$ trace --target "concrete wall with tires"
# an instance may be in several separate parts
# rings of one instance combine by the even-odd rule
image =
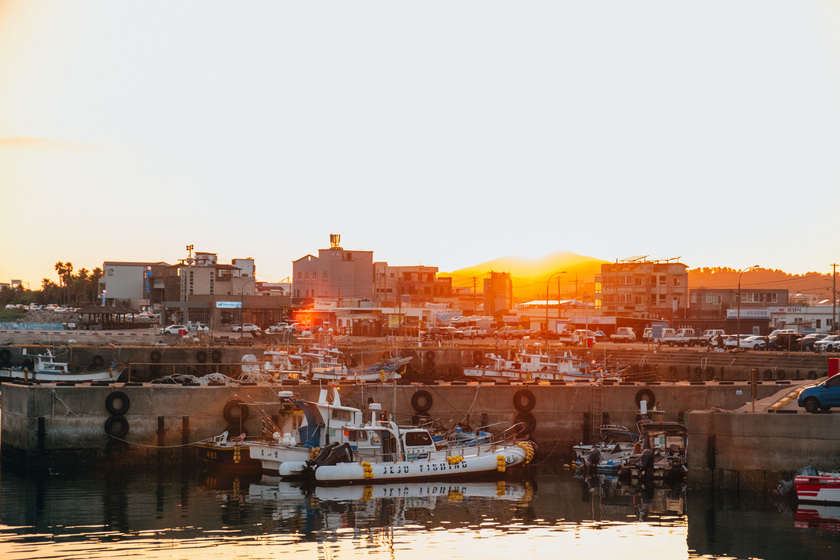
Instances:
[[[774,489],[781,479],[791,480],[795,472],[805,466],[812,465],[823,470],[840,470],[840,415],[824,413],[811,414],[792,410],[788,413],[755,414],[721,411],[696,411],[688,415],[688,481],[690,486],[699,488],[748,489]]]
[[[228,429],[232,436],[244,431],[250,435],[260,435],[262,419],[270,416],[279,386],[190,386],[118,383],[109,385],[78,384],[74,386],[3,384],[2,431],[0,435],[3,457],[25,462],[35,457],[55,459],[63,454],[70,460],[99,457],[111,451],[142,456],[158,454],[215,436]],[[622,424],[633,428],[643,399],[648,409],[658,406],[666,420],[682,421],[689,412],[717,407],[734,410],[749,401],[750,390],[747,384],[706,383],[701,385],[675,384],[565,385],[448,383],[438,384],[371,384],[339,386],[343,402],[365,410],[369,402],[377,402],[400,423],[419,423],[428,420],[438,427],[452,428],[459,424],[473,429],[482,428],[498,433],[515,426],[520,435],[537,442],[540,457],[568,457],[574,444],[592,439],[601,423]],[[285,387],[305,399],[317,400],[321,386],[308,384]],[[249,417],[239,426],[237,419],[241,407],[228,406],[234,401],[248,402]],[[776,393],[780,387],[775,384],[759,385],[759,399]]]

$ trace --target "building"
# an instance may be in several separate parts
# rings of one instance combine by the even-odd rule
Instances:
[[[390,266],[385,262],[375,262],[374,267],[375,289],[375,299],[380,305],[391,306],[413,302],[418,303],[432,302],[452,297],[452,282],[450,277],[437,278],[438,267],[426,266]]]
[[[135,262],[105,261],[102,266],[103,274],[99,281],[100,292],[104,297],[104,304],[112,306],[118,305],[134,309],[145,307],[159,309],[161,304],[167,300],[177,298],[179,293],[179,284],[178,267],[164,262]]]
[[[490,272],[490,278],[483,278],[483,314],[496,317],[505,313],[513,308],[513,294],[512,279],[509,272]]]
[[[372,251],[349,251],[340,247],[340,235],[330,234],[330,249],[320,249],[317,257],[309,254],[293,262],[292,288],[294,301],[300,305],[310,304],[317,298],[334,300],[340,302],[346,299],[374,299],[374,268]]]
[[[738,290],[733,288],[726,289],[696,288],[691,290],[689,299],[690,305],[690,317],[698,319],[720,319],[726,317],[730,309],[737,310],[738,305],[737,298]],[[789,293],[787,289],[741,288],[741,300],[742,318],[747,310],[763,309],[773,306],[787,306],[789,302]]]
[[[640,256],[601,265],[601,275],[596,276],[596,307],[600,307],[602,314],[618,318],[622,317],[644,319],[666,319],[670,320],[687,317],[688,308],[688,281],[687,266],[676,259],[656,260],[647,260],[647,256]]]

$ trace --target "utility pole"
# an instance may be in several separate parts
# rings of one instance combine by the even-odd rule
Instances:
[[[836,296],[836,267],[839,266],[835,263],[831,265],[833,268],[832,301],[833,309],[832,314],[832,332],[837,332]]]

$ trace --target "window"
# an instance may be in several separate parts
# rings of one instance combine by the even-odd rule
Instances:
[[[329,278],[328,277],[328,271],[324,270],[322,274],[322,278],[325,279]]]

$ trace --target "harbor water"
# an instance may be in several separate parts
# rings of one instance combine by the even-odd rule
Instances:
[[[409,559],[446,558],[495,559],[580,558],[593,559],[758,558],[772,560],[840,558],[840,508],[807,508],[766,493],[695,494],[678,485],[643,489],[603,479],[581,480],[565,464],[534,465],[516,479],[482,482],[458,481],[307,488],[262,476],[165,466],[104,473],[72,474],[57,472],[35,475],[5,468],[0,472],[0,556],[3,560],[133,558],[139,559],[282,558],[354,559],[358,558]]]

